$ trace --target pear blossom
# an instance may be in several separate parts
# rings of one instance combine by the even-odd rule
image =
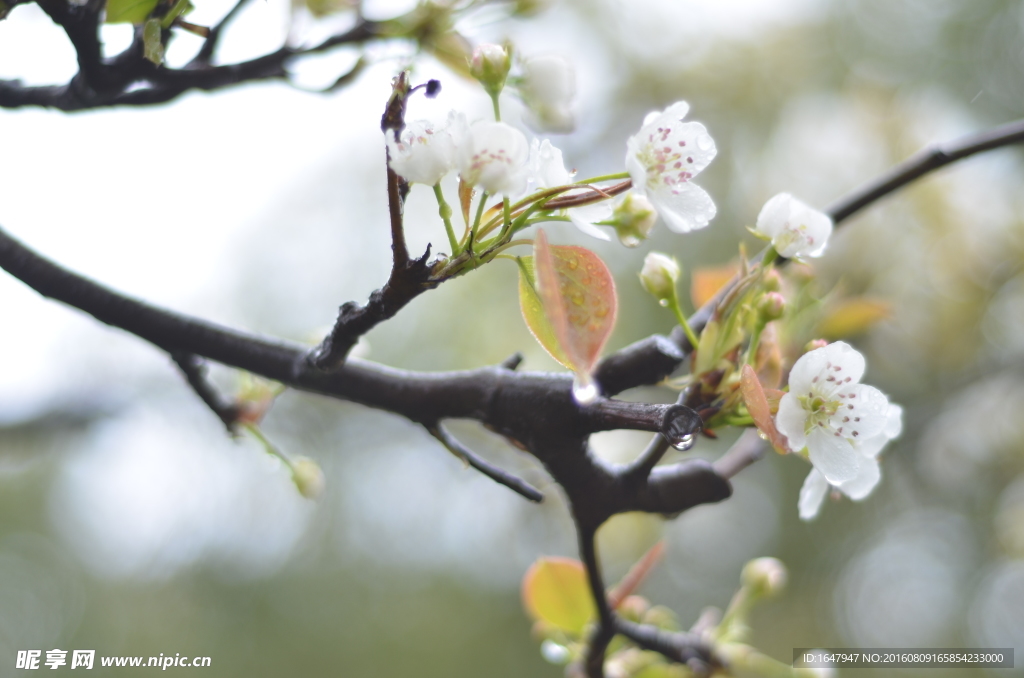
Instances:
[[[530,182],[538,189],[567,185],[573,182],[573,173],[566,170],[561,150],[556,147],[548,140],[541,141],[534,139],[531,146],[529,164]],[[567,214],[571,222],[583,233],[602,240],[610,240],[610,236],[594,224],[606,220],[611,216],[612,208],[606,201],[568,209]]]
[[[574,116],[572,110],[572,102],[575,95],[575,74],[571,63],[565,58],[555,55],[544,55],[525,59],[521,66],[521,75],[517,81],[519,93],[528,110],[527,121],[532,128],[550,132],[565,133],[572,131],[574,127]]]
[[[391,169],[408,182],[434,186],[454,167],[456,155],[457,137],[456,129],[461,125],[465,125],[464,118],[453,111],[442,128],[429,121],[419,120],[407,124],[400,137],[396,135],[394,130],[387,130],[386,141],[389,154]]]
[[[816,516],[829,489],[833,487],[855,501],[860,501],[868,496],[880,480],[881,474],[878,456],[885,444],[890,440],[899,436],[902,428],[902,409],[899,405],[889,404],[884,428],[879,434],[861,444],[858,449],[862,456],[857,476],[847,481],[831,485],[822,473],[815,468],[811,470],[801,489],[798,503],[799,514],[802,520],[811,520]]]
[[[690,106],[685,102],[677,102],[662,112],[653,112],[648,115],[638,133],[628,139],[625,164],[633,183],[634,190],[648,198],[672,231],[683,233],[705,227],[716,214],[716,207],[707,192],[689,181],[708,165],[717,153],[714,142],[703,125],[696,122],[682,122]]]
[[[819,257],[823,253],[833,227],[832,220],[824,213],[814,209],[786,193],[780,193],[769,200],[759,213],[754,231],[770,240],[776,251],[783,257]]]
[[[506,123],[482,121],[474,124],[462,134],[456,150],[456,163],[463,180],[472,185],[479,186],[489,194],[503,194],[511,197],[522,193],[526,186],[529,145],[524,134]]]
[[[874,457],[889,438],[884,436],[893,430],[890,421],[890,404],[887,397],[876,388],[858,383],[865,370],[865,360],[861,354],[844,342],[836,342],[807,353],[794,364],[789,376],[790,391],[781,398],[775,426],[787,439],[789,447],[794,451],[801,451],[806,446],[811,463],[829,484],[838,486],[855,480],[868,483],[871,469]]]

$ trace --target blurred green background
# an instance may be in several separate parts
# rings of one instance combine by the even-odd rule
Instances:
[[[5,276],[0,289],[5,335],[32,337],[0,357],[0,675],[13,675],[17,649],[95,649],[98,655],[207,655],[210,675],[558,676],[562,669],[543,662],[518,599],[519,579],[539,554],[576,554],[563,500],[535,463],[473,424],[454,426],[470,445],[546,490],[550,499],[538,508],[469,471],[409,422],[359,407],[296,393],[281,396],[264,429],[285,451],[317,458],[327,474],[327,493],[315,503],[299,498],[284,472],[251,441],[231,442],[163,357],[135,340],[39,299]],[[883,455],[883,482],[865,503],[829,502],[812,524],[798,520],[795,501],[808,466],[774,454],[738,476],[729,501],[696,509],[671,522],[627,515],[600,535],[610,581],[661,537],[668,556],[641,591],[691,624],[705,606],[725,607],[749,558],[774,555],[790,567],[790,587],[754,615],[752,644],[787,663],[794,647],[1014,647],[1024,662],[1024,174],[1020,150],[1001,150],[944,169],[849,221],[817,266],[822,286],[889,301],[892,317],[852,341],[869,357],[866,379],[905,407],[905,433]],[[512,38],[524,54],[563,52],[578,67],[578,131],[553,140],[583,176],[621,170],[624,141],[647,113],[684,98],[717,141],[718,157],[699,179],[720,208],[709,229],[681,238],[662,227],[638,250],[587,240],[569,227],[550,227],[553,240],[587,244],[616,272],[622,309],[611,349],[671,327],[671,317],[644,295],[634,274],[651,248],[676,255],[687,269],[729,261],[765,200],[783,189],[821,207],[922,147],[1024,116],[1024,4],[1007,0],[686,1],[567,0],[526,21],[477,17],[460,28],[475,41]],[[132,293],[260,332],[310,341],[332,322],[339,302],[363,298],[384,281],[389,266],[382,147],[376,125],[392,72],[409,56],[396,53],[368,71],[357,85],[327,99],[269,84],[187,98],[156,111],[98,112],[80,116],[0,111],[0,129],[9,138],[36,124],[70,140],[61,145],[40,139],[25,155],[49,160],[26,171],[12,146],[5,150],[0,222],[57,259]],[[525,352],[527,369],[554,369],[519,319],[514,266],[500,262],[424,296],[367,338],[370,359],[423,371],[470,368]],[[204,141],[172,194],[145,138],[107,136],[105,152],[85,140],[104,120],[182,126],[181,138]],[[92,232],[48,215],[46,200],[18,192],[68,163],[104,152],[123,154],[123,175],[78,173],[66,186],[84,195],[75,209],[97,221]],[[483,116],[488,102],[425,56],[415,75],[441,78],[446,88],[437,102],[414,103],[412,118],[462,106]],[[104,221],[140,158],[151,178],[146,214],[111,215],[127,224],[121,232]],[[417,248],[445,241],[429,191],[416,187],[409,202],[410,239]],[[594,437],[597,453],[623,462],[643,448],[645,435],[619,432]],[[0,27],[0,46],[25,25],[47,28],[34,7],[19,7]],[[89,240],[104,258],[134,262],[130,271],[75,260],[75,243]],[[229,180],[245,163],[267,163],[265,184]],[[206,190],[200,172],[212,172],[216,213],[188,205]],[[182,210],[181,226],[160,225],[160,211]],[[667,400],[671,392],[651,388],[631,397]],[[228,370],[213,375],[228,390],[238,381]],[[303,143],[316,153],[277,156]],[[728,440],[695,451],[713,458]],[[167,157],[194,151],[165,147]],[[230,105],[233,119],[213,117]]]

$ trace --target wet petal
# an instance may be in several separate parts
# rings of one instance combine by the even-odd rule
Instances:
[[[860,501],[867,497],[873,490],[880,480],[881,475],[879,462],[874,457],[862,459],[857,475],[852,479],[839,484],[839,489],[853,500]]]
[[[829,484],[823,475],[816,469],[812,469],[804,482],[800,491],[798,503],[799,515],[802,520],[808,521],[816,517],[823,501],[829,489]]]
[[[825,426],[815,428],[807,435],[807,445],[810,459],[815,468],[821,472],[830,483],[837,484],[851,480],[857,476],[861,463],[862,457],[850,441]]]
[[[798,451],[804,448],[807,444],[805,429],[808,413],[800,404],[795,394],[787,393],[781,398],[778,412],[775,419],[776,427],[787,439],[791,450]]]
[[[666,188],[656,191],[649,191],[647,196],[668,227],[679,234],[704,228],[718,211],[711,198],[704,189],[690,183],[685,183],[670,190]]]

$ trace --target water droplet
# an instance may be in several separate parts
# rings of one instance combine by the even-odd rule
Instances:
[[[572,270],[573,270],[577,269],[578,265],[578,260],[576,259],[570,259],[568,262],[568,267]]]
[[[683,451],[691,448],[696,442],[696,434],[701,430],[702,421],[697,412],[690,408],[682,405],[674,405],[666,411],[662,422],[661,433],[673,448]]]
[[[641,242],[640,238],[633,236],[624,236],[620,238],[620,242],[625,246],[629,248],[633,248],[638,246]]]
[[[571,295],[571,299],[572,303],[578,306],[583,305],[584,301],[584,295],[580,292],[576,292]]]
[[[542,642],[540,649],[543,658],[550,663],[558,665],[562,665],[567,663],[572,656],[568,648],[550,639],[547,639]]]
[[[663,307],[668,307],[670,302],[666,299],[662,299],[660,300],[659,301],[659,305]]]
[[[599,397],[599,390],[597,385],[589,375],[577,375],[574,380],[572,393],[574,398],[578,404],[585,405],[594,402]]]
[[[706,151],[712,148],[714,144],[712,138],[706,134],[701,134],[697,139],[697,146],[702,150]]]
[[[680,451],[686,451],[693,447],[696,439],[694,435],[686,435],[670,443],[673,448]]]

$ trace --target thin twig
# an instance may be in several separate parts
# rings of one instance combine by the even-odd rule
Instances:
[[[1024,142],[1024,120],[1019,120],[977,134],[966,136],[949,143],[939,144],[922,150],[882,175],[828,206],[825,210],[837,224],[845,220],[862,209],[920,177],[944,166],[979,153]]]
[[[641,647],[661,654],[672,661],[689,665],[694,668],[697,659],[698,665],[713,666],[718,663],[713,656],[711,649],[700,637],[692,633],[665,631],[652,625],[640,624],[615,616],[615,631],[625,636]]]
[[[207,378],[205,366],[199,357],[191,353],[180,351],[171,351],[170,354],[185,376],[189,384],[198,396],[221,421],[231,435],[237,435],[237,429],[239,410],[237,406],[221,397]]]
[[[480,458],[450,434],[442,425],[438,424],[437,426],[427,427],[428,431],[454,455],[462,460],[468,465],[482,473],[496,482],[509,488],[530,501],[538,503],[543,501],[543,494],[537,489],[525,481]]]
[[[250,0],[238,0],[218,23],[212,27],[202,46],[193,59],[189,62],[188,67],[208,65],[211,63],[214,53],[218,45],[223,31],[234,19],[243,8],[248,4]]]
[[[659,433],[653,437],[647,446],[633,462],[623,468],[622,473],[624,477],[635,479],[644,479],[648,477],[651,471],[663,457],[670,446],[666,438]]]

